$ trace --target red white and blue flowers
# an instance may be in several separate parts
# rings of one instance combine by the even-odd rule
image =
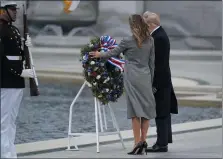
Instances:
[[[111,37],[106,35],[106,36],[97,37],[90,40],[90,44],[88,44],[81,49],[81,57],[82,65],[84,69],[83,73],[86,81],[88,82],[88,86],[92,89],[93,96],[97,97],[99,101],[103,104],[107,104],[110,102],[116,102],[118,99],[123,93],[124,89],[123,80],[123,76],[122,72],[124,71],[124,65],[125,61],[123,60],[121,56],[113,57],[108,59],[98,58],[90,58],[89,56],[89,52],[99,50],[97,51],[106,52],[115,48],[117,45],[116,40]]]

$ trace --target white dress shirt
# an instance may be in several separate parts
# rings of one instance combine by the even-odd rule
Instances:
[[[153,32],[157,30],[160,26],[157,26],[150,34],[151,36]]]

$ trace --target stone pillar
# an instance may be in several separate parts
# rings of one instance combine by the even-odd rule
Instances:
[[[144,6],[144,1],[99,1],[99,10],[103,12],[106,11],[113,11],[120,14],[132,14],[136,13],[137,14],[141,14],[143,12]]]
[[[142,15],[144,11],[144,7],[145,3],[144,1],[135,1],[135,11],[137,14],[141,14]]]

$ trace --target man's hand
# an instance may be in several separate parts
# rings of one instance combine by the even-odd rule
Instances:
[[[152,89],[152,90],[154,94],[158,91],[157,90],[154,86]]]
[[[26,69],[22,70],[22,72],[21,77],[26,78],[34,78],[34,74],[32,69]]]
[[[31,47],[32,45],[31,38],[28,34],[27,37],[27,41],[26,39],[25,44],[27,47]]]

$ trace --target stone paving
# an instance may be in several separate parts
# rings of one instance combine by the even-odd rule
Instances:
[[[100,153],[96,153],[96,147],[92,146],[81,148],[80,147],[80,151],[59,151],[48,153],[39,154],[27,156],[22,156],[19,158],[222,158],[222,129],[218,128],[219,129],[212,129],[203,131],[191,132],[174,135],[173,140],[174,138],[174,143],[169,145],[169,152],[165,153],[150,153],[146,155],[142,155],[136,156],[127,155],[127,152],[131,150],[133,145],[132,141],[125,142],[126,148],[127,149],[123,149],[120,143],[108,144],[100,146]],[[149,138],[147,141],[150,147],[155,141],[155,138]]]

